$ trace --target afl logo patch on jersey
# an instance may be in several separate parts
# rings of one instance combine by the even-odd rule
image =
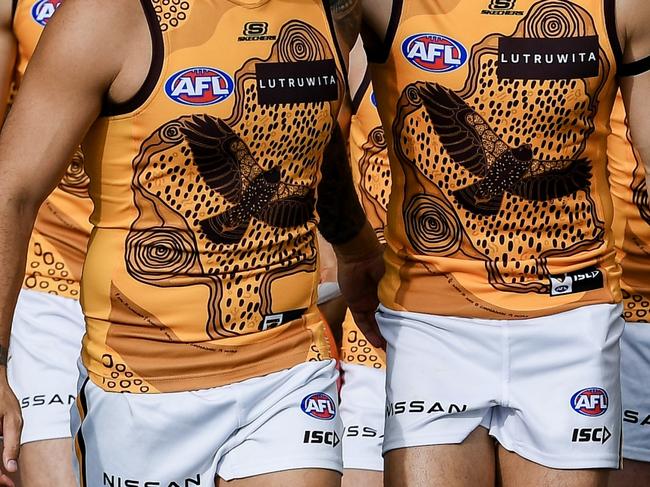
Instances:
[[[226,73],[216,68],[204,67],[194,67],[177,72],[169,78],[165,85],[165,92],[170,99],[180,104],[195,106],[204,106],[216,104],[228,98],[234,92],[234,83],[231,77]]]
[[[328,394],[321,392],[317,392],[309,395],[304,398],[301,403],[301,408],[304,413],[314,418],[322,420],[330,420],[336,417],[336,406],[332,398]]]
[[[587,416],[597,417],[606,413],[608,406],[608,394],[604,389],[597,387],[592,387],[590,388],[582,389],[573,395],[571,399],[571,407],[578,413]]]
[[[436,73],[441,73],[453,71],[463,66],[466,62],[468,58],[467,50],[460,42],[440,34],[422,33],[413,35],[405,39],[402,44],[402,53],[409,62],[415,66],[425,71]]]
[[[63,3],[63,0],[37,0],[34,4],[31,11],[32,18],[40,25],[45,26],[51,18],[55,12],[58,7]]]

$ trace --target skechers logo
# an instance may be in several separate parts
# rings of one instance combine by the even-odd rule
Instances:
[[[242,34],[244,35],[238,37],[238,41],[269,41],[274,40],[278,37],[274,35],[268,35],[268,22],[247,22],[244,26]]]
[[[322,420],[332,420],[336,415],[336,407],[333,399],[328,394],[321,392],[313,393],[307,396],[302,400],[301,407],[302,411],[311,417]]]
[[[521,16],[525,13],[520,10],[513,10],[516,4],[516,0],[490,0],[488,8],[481,11],[481,14],[486,15],[510,15]]]
[[[606,413],[608,408],[608,394],[604,389],[597,387],[592,387],[580,390],[573,395],[571,399],[571,407],[578,413],[587,416],[595,417],[600,416]]]
[[[62,4],[63,0],[37,0],[34,4],[31,11],[32,18],[40,25],[45,26],[51,18],[55,12],[58,7]]]
[[[411,36],[405,39],[402,44],[402,52],[405,58],[412,64],[422,70],[435,73],[442,73],[455,70],[463,66],[466,62],[468,58],[467,50],[460,42],[440,34],[420,33]]]
[[[177,72],[169,78],[165,85],[165,92],[170,99],[180,104],[195,106],[206,106],[215,104],[225,100],[234,92],[234,83],[231,77],[226,73],[216,68],[204,67],[194,67]]]

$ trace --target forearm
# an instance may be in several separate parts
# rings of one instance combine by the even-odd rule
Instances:
[[[0,364],[1,376],[5,376],[10,335],[15,305],[24,277],[27,248],[36,214],[36,207],[19,197],[5,197],[0,202],[0,267],[2,271],[0,275]]]

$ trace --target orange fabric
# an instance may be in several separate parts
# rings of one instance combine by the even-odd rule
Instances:
[[[605,158],[608,117],[615,97],[615,58],[609,42],[602,0],[551,1],[541,0],[518,0],[507,5],[509,15],[492,15],[497,7],[470,0],[404,1],[401,16],[387,62],[370,64],[377,102],[387,135],[393,181],[386,235],[386,274],[379,287],[382,304],[395,310],[492,319],[520,319],[549,315],[584,305],[620,301],[619,275],[611,233],[612,209]]]
[[[319,360],[331,357],[324,324],[315,304],[318,283],[315,196],[324,149],[329,142],[344,91],[343,72],[323,3],[315,0],[274,0],[243,6],[224,0],[184,1],[179,7],[155,0],[154,34],[163,39],[155,54],[164,54],[162,70],[145,102],[129,113],[101,118],[90,131],[85,146],[94,204],[93,231],[84,272],[82,300],[88,325],[82,357],[93,381],[104,390],[130,392],[167,392],[213,387],[287,368],[308,360]]]
[[[619,92],[611,117],[612,132],[608,139],[608,151],[610,179],[614,204],[614,232],[616,239],[617,256],[621,263],[623,271],[621,285],[623,293],[624,317],[627,322],[648,322],[650,318],[650,283],[648,278],[650,269],[650,215],[644,165],[632,144],[626,119],[625,107]]]
[[[23,288],[57,295],[68,298],[79,299],[81,274],[91,228],[89,217],[92,211],[92,203],[88,194],[89,179],[84,170],[83,153],[77,151],[61,182],[43,204],[38,214],[29,244]],[[18,55],[14,86],[18,88],[45,25],[58,6],[63,2],[59,0],[46,2],[19,0],[16,7],[13,25],[14,33],[18,42]]]

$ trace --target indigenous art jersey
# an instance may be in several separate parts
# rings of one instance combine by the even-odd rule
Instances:
[[[253,2],[214,0],[175,2],[141,0],[153,36],[153,62],[141,91],[128,103],[106,107],[106,113],[91,129],[84,146],[95,209],[91,219],[94,225],[84,272],[82,300],[88,326],[82,357],[93,381],[107,391],[146,393],[182,391],[214,387],[288,368],[305,361],[330,358],[330,351],[316,303],[318,276],[315,202],[324,150],[330,140],[345,89],[343,67],[334,38],[329,9],[323,0],[276,0]]]
[[[639,155],[632,144],[627,124],[624,104],[619,92],[611,117],[611,126],[612,132],[608,139],[608,152],[611,189],[614,205],[614,221],[613,225],[617,254],[622,267],[621,285],[624,305],[624,319],[628,322],[650,322],[650,212],[644,167]]]
[[[358,195],[368,219],[381,243],[385,243],[384,232],[388,200],[390,193],[390,169],[384,132],[377,112],[369,73],[367,73],[353,101],[353,111],[350,130],[350,151],[353,176]],[[376,348],[365,339],[348,310],[343,325],[343,334],[341,356],[343,361],[378,368],[385,368],[385,351]]]
[[[386,233],[386,273],[380,285],[380,300],[393,310],[490,319],[520,319],[548,315],[580,306],[620,301],[619,276],[611,234],[612,207],[606,171],[606,144],[608,122],[616,91],[616,62],[620,57],[610,0],[520,0],[496,3],[485,0],[440,0],[433,2],[396,0],[388,51],[371,53],[371,68],[376,98],[385,129],[393,179]]]
[[[91,229],[89,218],[92,211],[92,203],[88,194],[89,179],[84,170],[83,153],[77,151],[62,180],[40,208],[29,243],[23,288],[32,290],[45,292],[68,298],[79,299],[81,273]],[[46,0],[18,0],[14,8],[13,30],[18,44],[18,55],[14,86],[19,87],[27,66],[33,54],[43,29],[62,1]]]

